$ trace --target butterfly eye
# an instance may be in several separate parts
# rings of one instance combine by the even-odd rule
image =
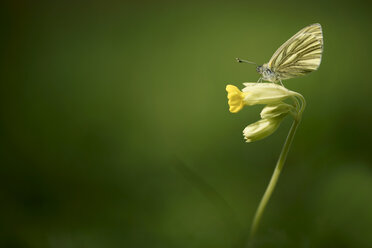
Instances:
[[[256,69],[256,70],[258,73],[262,73],[262,66],[258,66]]]

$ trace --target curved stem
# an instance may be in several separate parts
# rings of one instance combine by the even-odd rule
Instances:
[[[294,95],[300,99],[302,104],[301,103],[301,107],[299,111],[299,118],[301,118],[303,112],[306,106],[306,101],[304,97],[299,93],[295,92],[296,94]]]
[[[294,96],[291,97],[291,99],[293,100],[297,113],[300,109],[300,104],[298,99]]]
[[[256,232],[265,208],[274,190],[279,177],[283,167],[290,147],[294,137],[295,133],[300,122],[301,115],[299,119],[295,118],[287,137],[283,147],[272,176],[270,181],[257,209],[254,218],[251,228],[250,238],[252,239]],[[303,105],[301,109],[303,112]]]

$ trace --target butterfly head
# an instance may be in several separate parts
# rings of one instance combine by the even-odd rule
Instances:
[[[258,66],[256,69],[256,71],[260,74],[264,73],[263,72],[263,66]]]

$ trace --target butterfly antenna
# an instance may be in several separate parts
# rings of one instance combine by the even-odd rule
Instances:
[[[246,60],[240,59],[241,58],[236,58],[236,61],[240,63],[245,63],[257,65],[259,64]]]

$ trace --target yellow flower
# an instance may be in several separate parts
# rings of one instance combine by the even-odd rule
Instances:
[[[290,96],[294,95],[296,93],[289,90],[282,86],[278,85],[274,83],[244,83],[245,87],[241,92],[236,86],[230,85],[225,86],[228,93],[228,103],[230,107],[230,112],[235,113],[241,110],[244,105],[266,104],[270,104],[277,103],[285,99]]]

